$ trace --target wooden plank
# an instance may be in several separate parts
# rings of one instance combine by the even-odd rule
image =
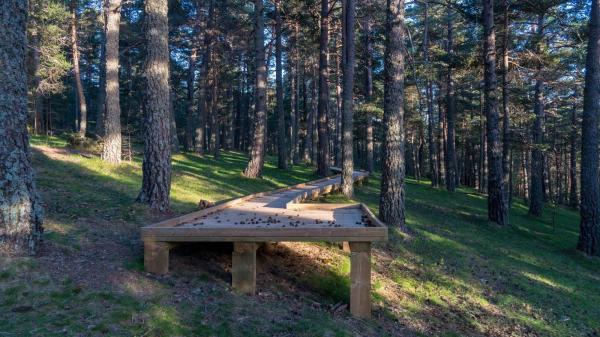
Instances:
[[[244,202],[250,199],[257,197],[274,194],[298,188],[302,188],[306,186],[326,181],[337,177],[335,175],[306,183],[302,183],[270,191],[260,192],[223,202],[218,203],[214,206],[178,217],[162,221],[145,227],[173,227],[185,222],[192,221],[208,214],[211,214],[230,207]]]
[[[232,255],[232,288],[240,293],[253,295],[256,291],[256,258],[257,242],[234,242],[234,249]]]
[[[165,227],[163,228],[142,228],[142,239],[152,239],[160,241],[213,241],[212,237],[223,238],[230,242],[241,237],[246,237],[255,241],[329,241],[356,241],[361,238],[365,241],[383,241],[387,240],[387,227],[361,227],[351,228],[347,227],[329,228],[304,228],[300,227],[290,228],[197,228],[179,227],[175,228]]]
[[[164,274],[168,273],[169,269],[169,252],[172,247],[172,244],[167,242],[152,241],[144,241],[144,267],[146,271],[151,273],[158,274]]]
[[[298,204],[290,205],[289,209],[297,211],[304,210],[327,210],[350,209],[362,208],[361,203],[350,204],[328,203],[302,203]]]
[[[371,246],[370,242],[350,242],[349,244],[351,252],[351,269],[350,276],[351,280],[350,299],[350,310],[352,315],[359,318],[367,319],[371,317]]]
[[[363,203],[361,203],[361,208],[364,213],[374,226],[379,227],[385,227],[387,228],[385,224],[374,215],[368,207]]]

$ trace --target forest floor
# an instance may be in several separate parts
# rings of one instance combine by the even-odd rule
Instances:
[[[237,295],[230,290],[231,246],[226,244],[191,244],[174,249],[170,273],[164,277],[144,273],[139,227],[167,217],[193,211],[200,199],[218,201],[316,178],[311,167],[296,166],[288,172],[275,169],[274,160],[268,160],[262,180],[246,179],[240,175],[247,158],[241,153],[224,152],[219,160],[182,153],[173,157],[172,215],[156,215],[134,201],[141,182],[141,160],[110,167],[97,158],[88,158],[68,150],[60,138],[36,138],[32,140],[37,180],[46,210],[44,249],[38,258],[0,259],[0,336],[411,336],[600,336],[600,259],[584,257],[574,250],[578,231],[578,212],[547,206],[543,218],[528,217],[526,206],[515,200],[511,214],[511,226],[501,228],[486,221],[486,197],[466,188],[453,193],[431,188],[426,181],[407,180],[407,222],[411,230],[410,236],[390,228],[390,242],[376,244],[373,251],[373,320],[364,321],[351,318],[345,307],[349,297],[349,256],[332,243],[280,243],[259,251],[258,295],[254,296]],[[356,198],[377,211],[379,178],[375,176],[356,190]],[[329,195],[323,202],[344,202],[340,195]]]

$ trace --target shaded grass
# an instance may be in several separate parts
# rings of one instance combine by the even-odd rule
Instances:
[[[513,204],[510,217],[511,225],[504,228],[488,222],[486,217],[487,203],[485,197],[468,188],[461,188],[455,193],[429,187],[428,182],[408,179],[406,186],[406,203],[407,225],[416,233],[409,239],[396,229],[390,229],[390,241],[379,249],[392,259],[385,270],[379,269],[384,281],[399,286],[407,297],[395,303],[382,299],[386,306],[400,306],[413,319],[435,326],[440,335],[471,334],[506,334],[552,336],[594,335],[600,332],[600,259],[584,257],[574,249],[577,239],[579,218],[576,211],[559,207],[546,207],[543,218],[527,216],[527,207],[518,200]],[[378,209],[380,179],[374,177],[365,186],[356,188],[355,199],[365,203],[376,213]],[[335,202],[345,201],[339,194],[328,198]],[[448,324],[450,316],[456,325]]]
[[[346,317],[338,318],[323,310],[316,311],[287,299],[295,295],[278,284],[269,289],[281,297],[270,301],[231,294],[226,282],[205,274],[186,278],[180,274],[158,279],[144,275],[140,250],[125,260],[116,260],[115,264],[145,284],[121,284],[113,289],[83,287],[67,277],[56,279],[49,276],[41,260],[28,258],[0,262],[0,335],[35,336],[265,336],[282,335],[307,336],[398,335],[398,324],[412,335],[435,336],[593,336],[600,333],[600,261],[582,256],[574,250],[578,229],[578,214],[568,209],[547,207],[543,218],[528,217],[526,206],[517,201],[513,206],[510,227],[502,228],[486,222],[486,197],[470,189],[460,189],[453,194],[429,187],[428,182],[407,181],[407,224],[415,232],[411,237],[390,228],[390,242],[375,245],[373,264],[373,294],[376,318],[370,322],[357,322]],[[107,165],[98,159],[69,154],[54,156],[35,149],[33,159],[46,211],[46,239],[73,258],[80,256],[92,245],[108,236],[122,246],[137,250],[130,238],[138,238],[138,227],[157,218],[145,206],[134,203],[141,182],[141,158],[119,166]],[[173,156],[172,208],[176,215],[194,210],[199,200],[219,201],[316,178],[311,167],[297,166],[288,171],[277,170],[274,158],[268,158],[263,179],[253,180],[240,176],[247,159],[242,153],[224,152],[220,160],[186,153]],[[332,258],[324,272],[309,265],[297,267],[306,271],[296,282],[306,284],[319,301],[326,303],[348,302],[349,293],[349,264],[347,255],[339,252],[335,245],[315,244],[310,246],[316,255],[326,253]],[[379,180],[377,176],[356,190],[356,198],[376,212],[379,195]],[[172,298],[181,282],[199,291],[190,301],[174,302]],[[67,143],[56,137],[32,137],[32,145],[62,148]],[[152,288],[148,297],[140,297],[128,289],[133,286],[144,287],[147,282]],[[320,201],[345,202],[345,198],[334,194]],[[109,250],[102,259],[116,259]]]

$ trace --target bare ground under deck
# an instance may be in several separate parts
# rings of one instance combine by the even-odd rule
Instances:
[[[269,192],[254,194],[233,200],[193,213],[142,228],[145,251],[144,265],[147,271],[161,274],[169,271],[169,250],[178,242],[234,242],[234,249],[232,255],[232,286],[240,292],[253,294],[256,290],[256,250],[260,243],[284,241],[320,241],[345,242],[351,253],[351,288],[350,309],[353,315],[364,318],[369,317],[371,312],[370,289],[371,265],[370,267],[371,241],[387,241],[387,228],[369,210],[364,204],[313,204],[301,202],[339,189],[341,179],[339,175]],[[367,172],[354,172],[355,183],[369,177]]]

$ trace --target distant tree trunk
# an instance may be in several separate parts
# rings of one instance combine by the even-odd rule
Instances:
[[[353,174],[354,170],[353,155],[353,95],[354,73],[355,53],[354,42],[355,4],[355,0],[343,0],[342,16],[343,20],[342,26],[343,46],[343,84],[342,103],[343,107],[342,120],[343,131],[342,144],[342,163],[341,186],[342,193],[347,197],[353,197]]]
[[[192,150],[194,147],[194,135],[195,131],[194,124],[195,104],[194,103],[195,81],[195,77],[197,53],[197,48],[193,45],[190,51],[187,79],[187,106],[186,115],[185,138],[185,150],[188,151]]]
[[[256,79],[254,125],[254,131],[250,156],[250,160],[244,172],[245,177],[255,178],[261,176],[264,164],[266,133],[266,72],[264,41],[263,0],[254,0],[255,8],[255,37]]]
[[[575,103],[571,113],[571,125],[570,138],[569,171],[570,188],[569,197],[569,207],[577,208],[579,204],[578,200],[577,181],[577,143],[578,129],[576,104]]]
[[[294,61],[294,66],[295,70],[294,75],[295,85],[293,93],[294,101],[294,110],[293,119],[292,124],[293,122],[292,142],[291,146],[293,149],[293,153],[292,160],[293,164],[297,164],[300,162],[299,158],[300,146],[300,142],[298,134],[299,130],[300,106],[300,89],[301,85],[300,72],[300,60],[299,47],[300,29],[300,25],[296,21],[294,29],[295,44],[294,49],[295,56]]]
[[[36,190],[27,129],[27,75],[25,61],[26,57],[27,39],[26,30],[28,2],[24,0],[2,0],[0,4],[0,52],[2,63],[0,74],[0,255],[32,255],[38,252],[43,230],[42,225],[43,219],[41,202]]]
[[[101,17],[100,47],[99,64],[99,83],[97,101],[98,101],[96,113],[96,122],[95,133],[99,136],[104,136],[105,131],[104,120],[105,122],[106,98],[106,23],[106,16],[107,12],[105,0],[102,0],[103,2]]]
[[[501,225],[508,225],[508,206],[505,202],[503,191],[502,154],[502,146],[500,140],[500,135],[498,122],[499,118],[497,102],[496,56],[493,0],[484,0],[483,5],[484,45],[484,59],[485,63],[484,74],[484,89],[485,111],[487,123],[486,129],[487,133],[488,181],[488,219]]]
[[[510,211],[510,204],[512,187],[511,172],[510,131],[509,98],[508,89],[508,81],[509,61],[508,52],[510,35],[509,26],[509,4],[508,0],[504,0],[504,13],[503,24],[504,36],[502,48],[502,65],[501,70],[502,94],[503,126],[502,159],[504,192],[505,204],[507,204]]]
[[[580,227],[580,232],[577,249],[589,255],[600,256],[600,191],[598,178],[599,174],[598,133],[598,127],[600,112],[600,0],[592,0],[589,29],[589,35],[586,66],[582,128],[581,190],[581,201],[580,212],[581,216]]]
[[[318,93],[318,79],[317,70],[315,67],[315,71],[313,75],[311,99],[311,121],[310,119],[311,126],[311,130],[310,134],[311,138],[311,148],[310,153],[311,157],[310,161],[313,165],[317,163],[318,149],[318,128],[317,124],[318,116],[318,102],[319,98]]]
[[[73,66],[73,75],[75,79],[78,107],[80,115],[79,129],[78,132],[81,137],[85,137],[87,126],[87,107],[81,79],[80,68],[79,61],[80,63],[80,56],[78,47],[77,34],[78,17],[77,16],[77,0],[71,0],[70,6],[71,10],[71,42]]]
[[[487,179],[488,167],[487,154],[487,149],[486,122],[485,118],[484,87],[481,91],[480,103],[481,107],[480,122],[480,130],[479,169],[479,193],[486,193],[488,186]]]
[[[446,144],[446,149],[445,153],[446,157],[446,186],[448,191],[454,192],[456,187],[456,179],[457,175],[455,145],[455,128],[456,110],[455,93],[453,75],[453,33],[452,18],[450,14],[448,15],[447,50],[448,59],[447,80],[446,111],[447,125]],[[448,8],[449,14],[451,10]]]
[[[404,181],[405,177],[404,164],[405,166],[404,149],[405,134],[404,125],[404,59],[403,55],[404,5],[404,0],[387,0],[386,21],[386,30],[385,59],[384,70],[385,74],[384,105],[384,118],[383,122],[384,128],[383,156],[379,213],[380,219],[390,226],[405,228]]]
[[[144,69],[145,91],[146,95],[144,99],[145,103],[144,150],[142,187],[137,199],[138,202],[149,204],[150,208],[164,213],[169,210],[169,200],[171,180],[171,150],[170,121],[171,105],[169,83],[168,9],[167,2],[163,0],[146,0],[144,4],[145,14],[144,30],[147,48]]]
[[[373,89],[372,62],[372,57],[373,51],[371,35],[371,19],[367,9],[364,15],[363,27],[364,31],[365,73],[365,103],[372,103]],[[374,168],[374,155],[373,132],[373,118],[368,111],[366,115],[365,132],[366,153],[365,164],[366,171],[373,172]],[[369,1],[364,1],[365,5],[368,5]]]
[[[437,144],[435,139],[434,120],[433,90],[432,86],[432,82],[429,76],[426,77],[426,92],[427,108],[428,124],[427,135],[429,162],[429,166],[431,182],[432,187],[436,187],[439,186],[439,174],[437,160],[438,162],[438,155]],[[429,1],[424,1],[424,16],[423,49],[423,55],[426,68],[429,68],[430,63],[429,54],[429,18],[428,13]]]
[[[169,114],[170,126],[171,148],[172,153],[179,153],[179,147],[180,147],[178,135],[177,130],[177,126],[175,114],[175,105],[176,98],[174,93],[170,93],[170,101],[171,99],[170,108],[170,116]]]
[[[283,24],[281,14],[281,5],[279,1],[275,1],[275,17],[276,25],[275,29],[276,39],[275,53],[276,57],[276,96],[277,116],[278,128],[277,132],[278,138],[278,142],[277,146],[278,150],[278,168],[283,169],[288,169],[288,159],[287,138],[286,136],[287,130],[285,126],[285,120],[283,84],[282,67],[282,26]]]
[[[328,124],[329,94],[328,57],[329,19],[328,15],[329,11],[329,7],[328,0],[321,0],[321,26],[320,33],[319,66],[318,119],[318,143],[317,166],[317,174],[321,176],[327,176],[329,173],[329,139]]]
[[[104,161],[118,165],[121,161],[122,142],[121,135],[121,114],[119,94],[119,36],[120,20],[121,0],[109,0],[105,9],[106,17],[106,41],[105,58],[106,64],[103,66],[106,72],[105,85],[105,107],[106,111],[104,123],[104,136],[102,158]]]
[[[335,157],[335,165],[340,168],[342,164],[342,157],[343,149],[342,145],[343,131],[342,114],[343,116],[342,81],[343,52],[343,48],[341,43],[343,39],[338,37],[335,44],[336,54],[336,121],[336,125],[335,146],[336,150]]]
[[[289,64],[290,96],[290,113],[286,122],[286,127],[288,135],[290,141],[289,145],[289,154],[290,166],[296,164],[296,158],[297,144],[296,146],[297,138],[297,129],[296,119],[297,113],[296,108],[298,97],[296,94],[298,85],[297,76],[297,71],[296,64],[297,52],[294,47]]]
[[[543,91],[545,86],[542,71],[542,64],[539,60],[535,76],[536,80],[534,99],[535,103],[534,107],[535,119],[532,131],[533,148],[532,149],[530,201],[529,208],[529,214],[536,216],[541,216],[543,211],[544,193],[544,156],[541,147],[543,142],[544,122],[544,104]],[[543,32],[544,16],[540,14],[538,18],[537,29],[537,45],[536,49],[539,55],[542,51],[541,47],[543,36]]]
[[[204,147],[206,135],[207,114],[208,106],[208,98],[210,95],[209,77],[211,72],[212,38],[214,22],[214,12],[215,0],[210,0],[207,16],[207,22],[204,39],[204,52],[202,66],[200,73],[200,80],[201,82],[199,90],[198,109],[198,122],[195,133],[196,137],[195,142],[196,152],[201,155],[204,153]]]

